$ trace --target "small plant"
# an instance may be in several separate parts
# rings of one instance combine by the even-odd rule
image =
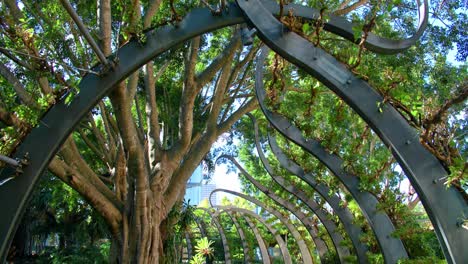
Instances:
[[[209,238],[205,237],[204,237],[199,240],[198,241],[196,246],[194,247],[197,253],[195,254],[190,262],[190,264],[200,264],[207,263],[203,261],[205,260],[213,259],[214,255],[214,250],[212,246],[214,242],[207,239]]]
[[[200,254],[196,254],[196,256],[195,254],[191,260],[190,259],[190,264],[203,264],[204,262],[204,257]]]

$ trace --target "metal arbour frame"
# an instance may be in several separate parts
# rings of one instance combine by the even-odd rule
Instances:
[[[0,219],[0,262],[6,258],[7,251],[23,212],[24,208],[39,177],[64,141],[85,114],[119,82],[123,80],[140,67],[155,57],[180,43],[198,35],[224,27],[245,22],[244,16],[240,13],[237,5],[230,3],[228,7],[229,12],[222,12],[221,16],[213,16],[208,8],[193,9],[177,26],[165,26],[149,32],[144,44],[134,40],[121,48],[111,60],[115,62],[111,70],[105,72],[105,64],[93,68],[93,72],[102,72],[98,75],[92,74],[85,75],[79,85],[80,92],[68,104],[63,97],[44,115],[39,123],[24,139],[14,154],[14,158],[20,160],[29,155],[29,162],[21,175],[0,188],[0,200],[9,202],[3,206],[3,213]],[[372,34],[364,41],[366,46],[369,50],[388,54],[397,52],[407,48],[414,43],[424,29],[427,22],[427,0],[419,9],[425,11],[420,13],[420,27],[415,36],[406,40],[395,41],[379,37]],[[344,37],[355,42],[351,23],[341,18],[332,16],[325,24],[324,29]],[[297,16],[303,14],[305,19],[318,19],[320,11],[301,6],[289,5],[294,8]],[[0,179],[10,178],[15,173],[11,168],[5,168],[0,175]],[[263,0],[262,3],[273,12],[278,12],[278,7],[269,1]],[[451,238],[443,235],[444,241]],[[37,147],[37,142],[41,142],[41,148]],[[448,232],[438,231],[443,234]]]
[[[297,207],[292,203],[285,199],[277,195],[259,182],[248,173],[232,156],[226,155],[221,155],[220,158],[225,158],[231,161],[237,168],[247,179],[250,182],[259,190],[281,207],[290,212],[299,220],[306,229],[310,235],[319,254],[320,259],[324,259],[326,254],[329,250],[326,243],[319,237],[318,231],[313,222],[311,218],[304,213]],[[328,234],[332,240],[335,247],[340,245],[335,243],[340,243],[343,239],[334,240],[335,236],[326,229]],[[312,208],[313,213],[317,215],[321,213],[314,210],[319,206]],[[323,215],[321,214],[320,220],[325,220],[325,218],[321,218]]]
[[[294,175],[300,178],[319,194],[330,206],[333,210],[333,213],[337,215],[352,243],[356,253],[359,263],[367,263],[368,261],[366,254],[367,250],[367,246],[359,240],[364,235],[361,228],[355,224],[353,222],[354,217],[347,207],[343,207],[340,205],[341,199],[331,191],[329,187],[323,184],[316,182],[312,174],[306,174],[302,168],[293,161],[287,158],[287,157],[279,147],[276,141],[276,138],[269,133],[269,142],[272,151],[282,167]]]
[[[407,253],[401,240],[392,236],[395,229],[391,220],[383,211],[379,211],[379,202],[375,196],[369,192],[361,191],[359,187],[359,177],[345,172],[342,166],[343,161],[337,155],[331,154],[321,145],[320,141],[310,138],[307,142],[299,145],[304,148],[313,155],[329,169],[343,184],[357,202],[361,209],[375,235],[383,255],[387,263],[397,263],[399,259],[408,257]],[[279,131],[295,142],[298,142],[297,138],[302,138],[302,132],[285,118],[279,114],[269,111],[266,106],[265,101],[266,94],[263,87],[263,82],[258,80],[263,80],[263,63],[268,50],[264,48],[262,52],[258,57],[256,77],[256,91],[260,107],[264,113],[269,122]]]
[[[208,237],[208,235],[203,223],[198,217],[195,217],[194,220],[200,232],[201,237]]]
[[[147,33],[145,43],[140,43],[136,40],[131,41],[119,49],[115,56],[112,60],[116,62],[111,71],[104,72],[100,75],[90,74],[85,75],[78,86],[80,91],[69,104],[63,97],[45,114],[39,123],[24,139],[14,154],[14,158],[21,160],[27,155],[29,156],[29,165],[25,166],[23,174],[0,187],[0,200],[9,202],[3,206],[3,213],[0,219],[0,262],[6,258],[7,251],[23,212],[24,208],[39,177],[43,172],[64,141],[85,114],[117,84],[150,60],[182,42],[198,35],[224,27],[245,22],[244,18],[236,4],[230,3],[228,7],[229,12],[223,12],[221,16],[213,16],[208,8],[193,9],[177,26],[165,26]],[[325,24],[325,29],[347,36],[352,36],[352,24],[338,18],[333,18]],[[387,49],[389,41],[375,36],[375,43],[371,42],[373,37],[365,41],[369,49]],[[318,17],[319,12],[310,8],[297,6],[296,10],[306,14],[306,18],[314,19]],[[16,174],[12,168],[6,168],[0,174],[0,179],[7,179]],[[93,72],[100,72],[105,69],[105,65],[94,67]],[[271,12],[278,12],[278,8],[268,2],[269,7],[273,8]],[[38,142],[41,142],[41,148],[37,147]],[[383,45],[379,48],[380,43],[388,43]],[[395,45],[396,49],[401,45]]]
[[[240,7],[249,20],[249,24],[255,27],[260,38],[271,48],[281,56],[300,67],[323,83],[332,90],[357,112],[372,128],[385,144],[389,146],[394,156],[402,167],[421,200],[434,227],[448,263],[462,263],[468,261],[468,251],[465,247],[468,243],[468,230],[461,227],[461,222],[468,213],[468,207],[467,202],[459,191],[452,187],[447,188],[442,181],[448,173],[437,159],[420,144],[418,134],[399,113],[389,103],[385,103],[383,109],[376,104],[384,101],[383,97],[377,92],[365,81],[357,77],[349,70],[332,56],[283,26],[277,19],[272,16],[258,0],[236,0]],[[341,167],[342,161],[339,157],[323,152],[319,141],[299,139],[296,134],[292,139],[286,122],[279,124],[272,124],[286,136],[317,156],[319,154],[322,160],[336,168]],[[258,63],[256,81],[257,89],[257,96],[261,96],[262,72],[262,63]],[[388,249],[403,258],[406,254],[401,254],[401,245],[393,241],[394,247]],[[389,255],[385,256],[387,262],[395,262],[399,259]],[[356,178],[340,170],[343,177]],[[380,226],[373,232],[386,229],[390,226]],[[356,199],[362,207],[361,199]]]
[[[281,236],[278,230],[277,230],[263,218],[254,212],[243,208],[239,208],[234,206],[216,206],[218,205],[212,207],[228,212],[234,212],[246,216],[252,217],[264,225],[267,229],[274,237],[279,247],[283,260],[284,264],[291,264],[292,262],[288,249],[284,240]],[[251,227],[261,251],[262,259],[263,263],[270,263],[270,256],[265,242],[258,229],[252,222],[248,217],[245,217],[246,222],[248,223],[249,227]]]
[[[140,67],[155,57],[180,43],[203,33],[227,26],[244,22],[243,18],[235,4],[230,4],[230,11],[221,17],[213,16],[207,8],[197,9],[190,12],[177,26],[166,26],[148,33],[145,44],[137,41],[132,41],[120,48],[114,60],[118,62],[111,71],[99,75],[91,74],[84,76],[79,85],[80,92],[69,104],[64,100],[58,101],[44,116],[39,123],[25,138],[16,151],[14,157],[21,159],[28,153],[29,157],[29,165],[23,168],[24,173],[0,187],[0,200],[4,202],[2,208],[3,213],[0,219],[0,262],[6,258],[7,251],[30,195],[39,177],[64,141],[84,115],[118,83],[123,80]],[[15,172],[6,167],[1,174],[1,178],[7,178]],[[94,71],[99,72],[102,67],[97,67]]]
[[[246,217],[245,220],[245,221],[254,234],[255,237],[258,243],[262,257],[263,264],[270,264],[271,262],[265,242],[261,236],[259,231],[257,227],[255,225],[250,218]]]
[[[223,228],[220,223],[219,223],[217,214],[215,214],[209,209],[201,207],[199,207],[195,209],[197,210],[201,210],[205,212],[209,215],[212,220],[212,221],[218,230],[221,240],[223,246],[225,262],[226,264],[230,264],[231,262],[231,256],[229,247],[225,233]]]
[[[185,231],[184,233],[186,242],[187,253],[187,257],[190,261],[192,259],[193,251],[193,245],[191,239],[191,233],[189,231]]]
[[[205,238],[210,239],[211,239],[209,235],[207,227],[206,228],[205,223],[202,218],[196,217],[195,216],[194,220],[200,232],[201,238],[207,237]],[[212,258],[210,261],[212,262]]]
[[[315,213],[324,226],[333,243],[338,256],[341,262],[345,264],[346,258],[350,255],[348,248],[342,245],[344,240],[342,235],[338,231],[336,223],[332,221],[332,217],[330,213],[322,208],[315,200],[303,191],[288,183],[285,178],[276,173],[265,156],[260,144],[258,124],[254,116],[249,113],[248,115],[252,121],[254,127],[255,143],[258,155],[263,165],[269,176],[285,190],[292,194],[306,205]],[[352,245],[359,250],[356,254],[359,263],[366,263],[367,259],[364,251],[365,247],[361,242],[357,245]],[[351,240],[352,244],[356,241]]]
[[[244,257],[244,262],[247,263],[251,263],[251,259],[250,258],[248,242],[247,242],[245,234],[243,229],[236,218],[235,215],[234,216],[232,212],[225,211],[233,223],[236,228],[237,232],[238,235],[241,241]],[[216,214],[220,214],[220,210],[219,212],[218,210]]]
[[[311,253],[304,239],[295,226],[290,220],[289,218],[284,216],[281,212],[272,207],[267,205],[259,200],[251,196],[241,193],[225,189],[219,188],[212,191],[210,195],[210,201],[211,199],[211,195],[217,192],[224,192],[229,193],[242,198],[253,203],[258,206],[262,208],[272,215],[276,217],[288,230],[291,235],[292,235],[298,246],[301,254],[301,258],[304,263],[313,263]]]

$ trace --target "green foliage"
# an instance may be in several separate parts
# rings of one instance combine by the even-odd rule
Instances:
[[[41,254],[37,260],[35,260],[35,263],[44,264],[52,263],[55,264],[60,264],[64,263],[75,264],[89,263],[100,264],[108,263],[110,245],[109,241],[103,243],[99,246],[85,246],[69,248],[65,250],[61,250],[53,248],[48,248],[43,252]]]
[[[214,257],[214,249],[212,246],[214,242],[215,241],[208,240],[208,238],[207,237],[203,237],[197,241],[197,245],[195,247],[196,252],[197,252],[190,261],[190,264],[201,264],[206,263],[203,261],[211,259]]]

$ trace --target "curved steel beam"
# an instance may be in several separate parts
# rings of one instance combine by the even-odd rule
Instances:
[[[200,232],[201,237],[204,238],[202,237],[206,237],[208,238],[207,230],[206,229],[203,222],[202,221],[202,220],[197,217],[195,217],[194,220],[197,225],[198,228]]]
[[[290,220],[283,215],[278,211],[255,198],[245,194],[225,189],[219,188],[214,190],[210,194],[210,201],[213,194],[217,192],[224,192],[229,193],[242,198],[255,204],[260,207],[264,209],[277,218],[288,230],[294,238],[300,250],[303,263],[313,263],[312,257],[306,243],[297,229],[290,221]]]
[[[269,142],[271,149],[281,166],[304,181],[319,194],[328,203],[340,220],[346,232],[349,236],[355,250],[359,263],[368,263],[366,252],[368,252],[367,246],[359,239],[364,236],[361,228],[353,223],[354,217],[347,207],[343,207],[340,205],[341,199],[330,190],[328,186],[316,182],[312,174],[306,174],[300,166],[286,156],[279,147],[276,141],[276,138],[269,133]]]
[[[330,213],[322,208],[315,200],[309,198],[305,192],[286,182],[286,179],[276,173],[265,156],[260,144],[258,124],[255,118],[252,114],[248,113],[248,115],[252,122],[254,127],[255,143],[258,155],[264,167],[268,173],[268,175],[284,189],[295,196],[309,207],[318,217],[324,226],[332,241],[340,261],[344,263],[349,255],[349,250],[342,245],[343,237],[337,229],[336,223],[331,220],[332,219]],[[358,254],[358,260],[361,261],[362,255]],[[359,263],[366,262],[364,261]]]
[[[245,219],[250,229],[252,229],[253,232],[258,242],[262,257],[262,260],[264,264],[270,264],[271,262],[266,246],[264,241],[260,235],[260,233],[258,229],[252,221],[247,217]]]
[[[230,11],[222,16],[213,16],[208,9],[194,9],[176,26],[166,26],[147,33],[146,42],[132,41],[119,49],[113,60],[118,62],[112,70],[100,75],[88,74],[84,76],[79,85],[79,92],[69,104],[64,97],[50,108],[35,128],[27,135],[19,146],[13,157],[22,159],[28,152],[29,156],[29,165],[24,167],[24,173],[0,187],[0,201],[8,201],[2,208],[2,216],[0,220],[0,263],[6,258],[7,251],[23,212],[24,207],[39,177],[64,141],[85,114],[117,84],[146,63],[158,55],[179,44],[200,34],[245,21],[244,20],[237,6],[231,3],[229,7]],[[6,168],[1,174],[0,178],[6,178],[14,172]],[[101,72],[102,66],[93,69],[94,72]],[[39,141],[41,146],[37,147]]]
[[[259,182],[248,173],[232,156],[226,155],[222,155],[218,158],[225,158],[231,161],[252,184],[259,190],[281,207],[289,211],[294,214],[298,220],[302,223],[311,236],[316,248],[319,253],[319,258],[323,261],[328,250],[326,243],[319,237],[318,232],[310,218],[293,204],[285,199],[277,195]],[[319,214],[321,218],[323,215],[313,209],[318,209],[318,204],[316,208],[312,209],[314,213]],[[304,258],[304,263],[310,263],[305,260]]]
[[[264,219],[257,214],[252,211],[243,208],[239,208],[232,206],[212,206],[223,210],[227,212],[230,211],[235,212],[255,218],[258,221],[263,224],[274,237],[280,249],[283,259],[284,263],[292,263],[290,255],[285,242],[277,230],[270,224]],[[267,264],[271,263],[270,257],[265,242],[262,237],[259,231],[256,227],[252,222],[247,220],[247,216],[245,219],[251,228],[253,225],[252,231],[253,231],[260,249],[262,257],[262,261]],[[252,224],[250,226],[249,222]]]
[[[29,154],[29,165],[25,167],[23,174],[4,184],[0,190],[0,200],[9,201],[3,209],[3,215],[0,219],[0,262],[5,259],[10,244],[24,210],[24,208],[39,177],[43,172],[64,141],[85,114],[91,110],[114,86],[153,58],[182,42],[201,34],[231,25],[243,23],[244,19],[236,4],[230,3],[228,7],[229,12],[225,12],[220,16],[213,16],[208,8],[193,9],[177,26],[165,26],[147,33],[145,43],[140,43],[135,39],[119,49],[115,56],[110,59],[116,62],[112,70],[104,73],[105,65],[94,67],[93,72],[103,72],[100,75],[88,74],[84,76],[79,85],[79,92],[70,103],[66,103],[66,98],[61,98],[41,119],[38,126],[29,133],[18,147],[13,157],[22,159]],[[404,49],[406,44],[394,44],[376,36],[374,41],[371,33],[366,40],[367,47],[375,52],[390,53]],[[352,23],[340,18],[331,17],[330,22],[325,24],[325,29],[349,39],[353,36]],[[293,6],[308,19],[317,19],[317,11],[303,6]],[[0,174],[0,179],[6,179],[15,173],[12,169],[5,169]],[[278,12],[278,8],[269,1],[265,4],[270,6],[272,12]],[[37,142],[41,142],[42,146],[38,149]]]
[[[384,98],[366,82],[358,78],[350,71],[333,57],[293,32],[285,32],[283,26],[256,0],[238,0],[238,4],[249,19],[250,23],[256,26],[260,38],[279,54],[286,59],[300,67],[323,83],[332,90],[357,112],[373,129],[386,145],[390,147],[394,156],[398,161],[418,194],[434,227],[448,263],[463,263],[468,257],[468,252],[463,245],[468,244],[468,230],[461,227],[460,221],[468,212],[468,205],[462,194],[454,187],[445,188],[442,180],[447,176],[447,172],[439,161],[426,149],[419,142],[419,137],[415,130],[406,121],[390,104],[386,103],[379,107],[378,102],[384,102]],[[386,256],[387,261],[394,262],[407,256],[402,253],[403,245],[397,241],[389,241],[393,246],[388,249],[395,253],[394,257]],[[322,153],[324,158],[335,167],[340,167],[342,160],[334,155]],[[316,147],[318,142],[310,140],[305,144],[316,153],[321,150]],[[342,175],[346,177],[352,176],[341,170]],[[257,78],[256,83],[260,84],[263,79]],[[261,68],[256,73],[261,75]]]
[[[223,228],[219,222],[217,216],[212,212],[209,209],[201,207],[199,207],[195,210],[202,210],[208,213],[209,214],[219,233],[221,237],[224,253],[225,263],[227,264],[231,264],[231,256],[230,251],[225,233]]]
[[[236,228],[238,234],[241,241],[244,257],[244,262],[247,263],[252,263],[249,252],[249,248],[244,231],[234,215],[230,212],[226,212]]]
[[[203,220],[197,217],[195,217],[194,220],[197,225],[198,229],[200,230],[201,238],[207,237],[205,238],[210,239],[208,233],[207,228],[206,230],[205,222],[203,222]],[[213,258],[208,258],[210,257],[206,256],[206,260],[207,264],[212,264],[213,262]]]
[[[380,37],[371,32],[369,32],[364,44],[367,49],[374,52],[384,54],[393,54],[404,51],[416,43],[416,42],[422,35],[427,27],[429,14],[429,5],[428,0],[421,1],[417,0],[418,12],[419,19],[418,28],[414,35],[406,39],[396,40]],[[330,14],[324,24],[324,30],[334,33],[352,42],[359,43],[361,39],[355,39],[353,31],[354,24],[346,20],[346,18]],[[283,13],[287,15],[291,9],[294,16],[311,20],[318,20],[320,16],[320,11],[312,8],[296,4],[283,5]],[[264,7],[274,14],[279,14],[279,6],[275,1],[269,0],[259,0]]]
[[[399,259],[408,257],[405,249],[401,240],[392,236],[392,234],[395,230],[394,226],[389,217],[383,211],[379,211],[378,200],[372,193],[361,191],[359,187],[359,177],[350,174],[344,171],[341,166],[343,162],[340,157],[329,153],[321,144],[319,140],[311,139],[300,141],[303,139],[301,131],[285,118],[277,113],[270,112],[267,108],[265,102],[265,94],[262,81],[263,73],[261,69],[266,52],[265,51],[258,57],[256,79],[256,91],[259,104],[266,117],[274,127],[288,138],[302,147],[317,158],[321,162],[329,168],[329,169],[343,184],[357,202],[361,209],[375,235],[380,247],[382,253],[387,263],[397,263]]]
[[[189,231],[186,231],[185,233],[185,237],[187,248],[187,257],[189,261],[192,259],[193,252],[193,248],[190,235]]]

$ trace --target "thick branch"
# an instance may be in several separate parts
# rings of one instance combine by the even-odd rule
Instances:
[[[445,102],[437,111],[431,115],[425,120],[425,125],[428,127],[425,129],[429,130],[432,125],[438,123],[442,121],[443,117],[452,106],[463,102],[468,98],[468,83],[464,83],[461,88],[459,93],[454,97]]]
[[[241,42],[240,41],[240,35],[236,34],[221,54],[218,55],[213,61],[204,71],[197,75],[196,80],[199,85],[203,86],[209,82],[221,68],[224,64],[228,62],[228,58],[232,56],[239,47]]]
[[[55,157],[49,165],[49,170],[67,184],[71,186],[83,196],[91,205],[94,208],[100,213],[109,225],[114,235],[118,233],[119,229],[119,225],[122,220],[122,215],[120,210],[110,201],[90,182],[77,171],[68,165],[63,161]]]
[[[147,9],[145,10],[146,12],[144,16],[143,27],[145,29],[149,28],[151,26],[151,22],[153,17],[159,9],[161,2],[161,0],[150,0]]]
[[[212,102],[210,112],[207,123],[208,130],[213,128],[216,127],[220,111],[221,111],[225,92],[228,86],[228,82],[230,74],[231,68],[231,63],[226,63],[223,67],[222,71],[218,80],[216,86],[214,94],[212,98]],[[232,60],[232,57],[229,57],[228,60]],[[233,56],[233,54],[230,55]]]
[[[99,15],[98,22],[100,33],[100,47],[103,52],[105,56],[109,56],[111,53],[111,7],[110,0],[99,0],[98,3],[98,13]]]
[[[246,113],[253,110],[257,105],[257,101],[252,99],[230,116],[225,122],[221,124],[215,129],[209,130],[193,144],[188,153],[184,157],[183,162],[174,173],[170,182],[166,189],[164,196],[166,207],[170,208],[179,200],[177,200],[181,195],[181,191],[185,190],[184,187],[187,181],[195,169],[209,150],[218,137],[229,130],[235,122],[239,120]]]
[[[80,154],[78,149],[73,139],[70,136],[65,142],[60,151],[60,153],[64,160],[70,168],[72,168],[78,172],[97,189],[110,201],[120,210],[123,208],[123,204],[119,201],[113,192],[106,186],[95,172],[91,169],[87,163]]]
[[[185,62],[185,77],[179,108],[180,108],[179,115],[179,131],[178,140],[170,152],[171,159],[179,160],[182,158],[187,149],[190,145],[193,128],[193,112],[194,104],[197,93],[197,84],[195,81],[195,70],[196,60],[198,56],[198,51],[200,43],[200,38],[196,37],[192,42],[190,51]]]
[[[341,9],[334,12],[335,15],[343,15],[348,14],[348,13],[353,11],[367,3],[368,3],[368,0],[359,0],[359,1],[347,7]]]
[[[33,108],[39,108],[39,107],[35,101],[29,94],[26,90],[26,89],[16,77],[6,66],[1,63],[0,64],[0,75],[2,75],[13,87],[16,93],[23,103]]]

